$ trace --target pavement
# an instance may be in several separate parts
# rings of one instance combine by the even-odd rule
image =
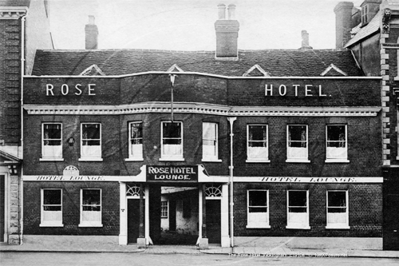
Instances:
[[[216,244],[210,244],[208,249],[200,250],[196,245],[151,245],[145,248],[139,248],[136,244],[122,245],[118,245],[118,236],[59,236],[55,235],[47,236],[25,235],[23,241],[23,245],[9,245],[5,243],[0,243],[0,252],[56,252],[95,253],[132,253],[155,254],[191,254],[195,255],[208,254],[222,254],[240,257],[246,256],[289,257],[357,257],[380,258],[399,258],[399,251],[388,251],[382,250],[382,238],[355,238],[333,237],[234,237],[234,248],[224,248]]]

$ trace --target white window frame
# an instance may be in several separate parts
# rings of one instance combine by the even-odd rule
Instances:
[[[270,217],[269,190],[263,189],[251,189],[247,190],[247,224],[246,228],[261,228],[265,229],[270,228]],[[259,191],[266,192],[266,206],[250,206],[250,195],[249,197],[251,191]],[[255,207],[262,208],[266,207],[267,211],[265,212],[254,213],[250,213],[250,208],[254,208]],[[259,222],[255,221],[258,219],[262,219],[263,217],[263,221]]]
[[[172,149],[176,149],[174,148],[180,149],[180,153],[172,155],[170,154],[166,154],[166,150],[168,150],[167,146],[168,145],[163,144],[164,138],[163,125],[168,123],[172,123],[172,121],[162,121],[161,124],[161,156],[159,160],[162,161],[184,161],[183,154],[183,145],[184,141],[183,134],[183,122],[179,121],[173,121],[173,123],[179,123],[181,126],[180,130],[181,138],[180,136],[181,142],[181,144],[169,145],[168,146],[180,146],[178,147],[169,147]],[[179,138],[174,138],[177,139]]]
[[[327,190],[326,193],[326,229],[350,229],[349,222],[349,201],[348,190]],[[339,206],[329,206],[329,192],[334,192],[345,193],[345,207]],[[329,208],[344,208],[345,212],[341,213],[337,213],[329,212]],[[343,222],[330,222],[333,220],[346,220]]]
[[[266,124],[248,124],[247,127],[247,145],[246,143],[247,149],[247,157],[246,162],[249,163],[268,163],[270,162],[269,157],[269,148],[268,125]],[[265,156],[262,158],[250,156],[253,154],[253,152],[251,152],[251,149],[255,149],[250,147],[250,142],[261,142],[259,141],[250,141],[250,127],[254,127],[255,126],[265,126],[266,128],[266,139],[262,141],[266,143],[266,147],[264,149]]]
[[[50,122],[43,122],[42,125],[41,143],[42,149],[42,158],[40,158],[40,161],[63,161],[63,130],[62,123]],[[45,126],[48,125],[59,125],[60,127],[60,138],[55,139],[45,138]],[[46,145],[44,144],[46,140],[48,141],[52,140],[53,141],[55,140],[60,141],[60,145]]]
[[[287,137],[287,142],[286,146],[287,150],[287,157],[286,162],[293,163],[310,163],[309,156],[309,142],[308,125],[304,124],[288,124],[286,128],[287,134],[286,139]],[[306,147],[290,147],[290,142],[292,142],[290,139],[290,127],[305,127],[306,129],[306,142],[305,140]]]
[[[42,188],[41,191],[41,220],[40,227],[63,227],[63,190],[58,188]],[[60,204],[46,204],[48,207],[48,205],[53,206],[59,206],[61,210],[55,211],[48,211],[44,210],[45,206],[44,201],[44,195],[46,190],[55,190],[60,191]],[[54,218],[52,219],[47,219],[50,217]],[[48,218],[46,219],[47,216]]]
[[[287,190],[287,224],[286,229],[307,229],[307,230],[311,229],[309,223],[309,191],[307,190],[297,190],[293,189],[295,190]],[[290,192],[298,192],[296,191],[305,192],[306,192],[306,206],[290,206],[289,199]],[[303,208],[306,207],[306,212],[290,212],[290,208]]]
[[[81,131],[80,138],[81,138],[80,143],[80,151],[81,156],[78,161],[103,161],[102,156],[102,124],[97,122],[82,122],[80,126]],[[83,139],[83,129],[84,125],[98,125],[99,127],[99,139]],[[86,155],[84,151],[89,149],[84,146],[90,146],[94,147],[90,149],[98,149],[100,151],[96,152],[99,153],[91,156],[87,155]],[[100,144],[98,145],[83,145],[83,142],[89,140],[98,140]]]
[[[349,163],[348,156],[348,134],[347,125],[345,124],[330,124],[326,125],[326,158],[325,162],[328,163]],[[337,142],[335,141],[329,141],[328,138],[328,128],[330,127],[334,127],[334,126],[338,127],[339,126],[343,126],[345,129],[345,133],[344,140],[345,146],[343,147],[329,147],[329,142]],[[339,156],[339,154],[341,154],[344,156]]]
[[[103,226],[102,221],[102,189],[96,188],[83,188],[81,189],[80,190],[80,222],[79,227],[101,227]],[[100,203],[98,204],[84,204],[83,201],[83,191],[85,191],[86,190],[96,190],[100,192]],[[84,205],[89,206],[100,207],[100,211],[84,211],[83,209]],[[96,215],[97,219],[89,220],[85,221],[85,214],[93,214],[93,212],[96,212]]]
[[[133,121],[135,122],[130,122],[128,125],[128,135],[129,133],[128,140],[128,158],[124,160],[129,161],[143,161],[143,125],[142,121]],[[141,138],[133,138],[136,139],[141,139],[141,144],[132,144],[132,139],[133,141],[132,134],[132,125],[134,124],[141,124]]]
[[[367,4],[365,5],[361,8],[361,25],[363,26],[367,24],[368,24],[368,6]]]
[[[162,200],[161,203],[161,218],[164,219],[168,219],[169,217],[169,201],[167,200]],[[166,212],[166,215],[163,214]]]
[[[221,161],[218,157],[218,123],[212,122],[203,122],[202,125],[202,161],[207,162],[221,162]],[[212,126],[214,127],[214,131],[215,135],[210,138],[206,138],[205,134],[206,130],[206,125]],[[205,142],[212,142],[215,144],[213,145],[205,145]],[[212,149],[213,149],[213,154],[209,154],[212,152],[208,152]]]

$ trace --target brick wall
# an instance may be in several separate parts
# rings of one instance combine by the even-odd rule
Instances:
[[[21,55],[20,51],[21,39],[21,20],[0,20],[0,100],[0,140],[4,140],[6,145],[19,145],[20,139],[20,69],[20,59]]]
[[[235,183],[234,187],[235,233],[236,236],[315,236],[366,237],[382,237],[382,184],[288,184],[270,183],[266,184],[258,183]],[[270,229],[246,229],[247,221],[247,189],[265,189],[269,190]],[[326,223],[326,190],[348,190],[349,196],[349,223],[350,229],[325,229]],[[309,212],[310,230],[300,230],[286,229],[287,221],[287,189],[309,190]]]
[[[115,182],[30,182],[26,182],[24,188],[24,234],[41,234],[45,235],[49,234],[56,235],[119,235],[119,224],[120,220],[119,215],[119,183]],[[103,227],[78,227],[80,220],[80,188],[98,188],[102,189],[102,221]],[[62,188],[63,192],[63,227],[40,227],[41,217],[41,188]]]
[[[322,117],[239,117],[234,125],[234,163],[236,176],[288,176],[343,177],[372,177],[381,176],[380,169],[381,160],[380,153],[381,148],[379,116],[375,117]],[[82,175],[136,175],[140,172],[140,168],[143,164],[152,165],[169,163],[159,161],[161,153],[161,122],[170,120],[171,114],[158,114],[153,113],[119,116],[114,115],[94,116],[63,116],[25,115],[24,137],[27,144],[24,148],[24,163],[26,175],[61,175],[64,168],[69,165],[76,165]],[[227,119],[223,116],[192,114],[174,114],[174,121],[183,121],[183,152],[184,162],[173,162],[177,165],[204,164],[209,174],[214,175],[228,175],[228,170],[230,151],[229,125]],[[270,163],[246,163],[246,158],[247,125],[253,123],[263,123],[268,124],[269,134],[269,155]],[[348,156],[350,163],[337,164],[325,163],[326,155],[326,124],[341,123],[347,125],[348,135]],[[41,122],[59,122],[63,124],[63,153],[64,161],[58,162],[48,162],[38,161],[41,157]],[[80,122],[100,122],[102,126],[102,162],[80,162]],[[287,124],[308,124],[309,140],[309,155],[310,163],[286,163]],[[202,162],[202,122],[217,122],[219,127],[219,158],[223,162]],[[142,121],[144,138],[144,161],[138,162],[129,162],[124,160],[128,157],[128,123],[134,121]],[[69,146],[67,141],[72,136],[75,141],[74,146]]]

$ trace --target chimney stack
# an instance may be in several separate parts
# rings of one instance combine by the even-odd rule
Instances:
[[[351,36],[352,14],[352,10],[354,6],[352,2],[339,2],[334,9],[334,11],[336,15],[336,49],[343,49],[346,43],[350,40]]]
[[[227,7],[227,12],[228,16],[226,20],[226,6],[223,4],[218,4],[218,19],[215,23],[216,39],[216,59],[225,59],[229,60],[232,59],[236,60],[238,57],[238,47],[237,42],[239,27],[239,22],[235,18],[235,5],[231,4]]]
[[[86,26],[85,24],[85,49],[97,49],[98,47],[98,29],[96,24],[95,26],[95,17],[90,15],[89,18],[89,22]]]
[[[300,49],[303,50],[309,49],[313,49],[309,44],[309,34],[306,30],[302,30],[301,34],[302,38],[302,44]]]

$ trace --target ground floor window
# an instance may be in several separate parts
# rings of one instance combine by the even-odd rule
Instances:
[[[268,195],[268,190],[247,190],[247,228],[270,228],[269,221]]]
[[[168,218],[168,201],[161,201],[161,218]]]
[[[287,209],[287,229],[310,229],[309,222],[309,212],[308,191],[306,190],[287,190],[287,200],[288,204]]]
[[[81,189],[81,220],[79,226],[89,227],[93,227],[102,226],[102,213],[101,209],[102,205],[101,198],[101,189]]]
[[[54,227],[63,226],[62,215],[62,189],[41,189],[41,222],[40,226],[50,227]]]
[[[348,191],[327,191],[327,224],[326,228],[349,228],[349,222],[347,202],[348,202]]]

